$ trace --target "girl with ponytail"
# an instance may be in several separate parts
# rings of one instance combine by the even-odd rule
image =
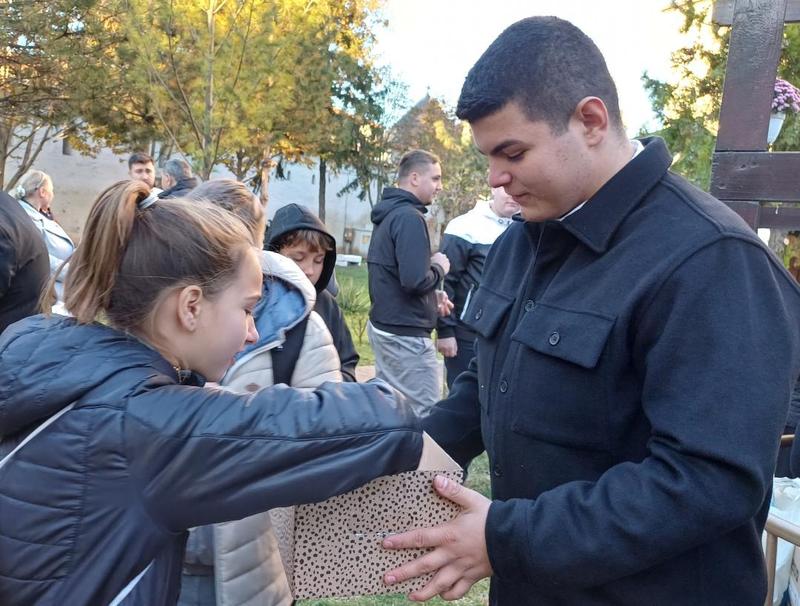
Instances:
[[[258,340],[251,313],[261,294],[262,274],[252,237],[235,215],[202,201],[158,200],[143,182],[116,183],[100,195],[93,206],[65,283],[65,305],[73,318],[34,316],[12,326],[0,336],[0,601],[9,606],[27,604],[114,605],[175,605],[180,587],[181,564],[188,527],[239,519],[275,507],[321,500],[351,489],[381,475],[413,469],[418,465],[423,441],[414,414],[381,384],[325,384],[315,390],[302,392],[280,385],[241,395],[202,386],[206,380],[219,381],[243,347]]]

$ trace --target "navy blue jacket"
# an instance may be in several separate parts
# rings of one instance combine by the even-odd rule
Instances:
[[[369,316],[372,324],[377,328],[396,335],[430,337],[438,318],[435,291],[445,277],[443,269],[430,261],[431,253],[430,239],[424,218],[427,208],[411,193],[401,188],[387,187],[383,192],[381,201],[374,207],[371,216],[374,227],[368,252],[368,282],[371,307]]]
[[[800,288],[745,223],[724,205],[668,171],[671,158],[661,139],[645,140],[645,149],[600,189],[583,208],[561,222],[515,223],[497,240],[488,257],[481,284],[469,308],[468,321],[478,334],[476,360],[424,423],[426,430],[462,463],[486,449],[491,467],[493,502],[486,522],[486,541],[493,571],[491,604],[500,605],[728,606],[762,605],[767,587],[760,538],[768,508],[773,469],[792,387],[800,369]]]
[[[128,604],[158,606],[176,603],[187,528],[241,518],[278,506],[318,501],[351,489],[376,477],[415,468],[421,452],[421,436],[413,413],[378,384],[326,384],[312,393],[276,385],[245,396],[201,387],[202,379],[182,372],[180,385],[174,368],[158,353],[129,336],[101,325],[77,326],[70,319],[35,316],[14,324],[0,337],[0,431],[4,436],[0,458],[9,450],[10,443],[72,402],[77,404],[22,448],[0,472],[0,605],[96,606],[107,603],[154,559]]]

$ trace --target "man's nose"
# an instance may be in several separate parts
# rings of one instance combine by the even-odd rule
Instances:
[[[500,167],[496,166],[490,160],[490,164],[488,176],[488,182],[491,188],[498,188],[509,184],[511,180],[510,177],[510,173]]]

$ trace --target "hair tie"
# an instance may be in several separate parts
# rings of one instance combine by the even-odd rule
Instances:
[[[157,194],[155,192],[151,192],[147,197],[139,202],[137,206],[140,211],[148,208],[151,206],[159,199]]]

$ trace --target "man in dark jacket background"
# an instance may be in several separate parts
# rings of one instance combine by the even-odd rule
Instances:
[[[398,168],[398,187],[385,187],[381,200],[373,209],[371,216],[374,227],[368,252],[369,290],[371,305],[367,329],[369,340],[375,355],[376,376],[384,380],[407,397],[418,415],[425,416],[441,396],[441,376],[431,335],[437,321],[439,306],[437,291],[449,269],[449,259],[440,252],[432,255],[429,235],[424,217],[435,196],[442,189],[442,173],[438,157],[426,151],[414,150],[403,155]]]
[[[768,511],[778,442],[794,382],[800,372],[800,289],[776,257],[733,211],[668,170],[672,159],[661,138],[629,141],[622,126],[615,85],[595,44],[571,23],[552,17],[532,17],[512,25],[497,38],[468,73],[458,102],[457,117],[470,122],[477,148],[489,158],[489,185],[504,188],[520,205],[524,222],[515,222],[492,247],[466,320],[478,335],[475,361],[424,422],[425,430],[461,463],[487,450],[494,502],[457,484],[436,481],[437,490],[463,506],[463,513],[448,525],[386,538],[384,547],[434,547],[432,552],[384,576],[389,584],[436,570],[432,582],[411,597],[457,599],[478,579],[492,575],[490,603],[496,606],[580,604],[586,606],[750,606],[764,603],[767,583],[760,538]]]
[[[179,159],[169,159],[164,165],[162,169],[161,184],[163,190],[157,195],[164,199],[181,197],[192,191],[199,183],[197,178],[193,176],[191,167],[186,161]]]
[[[38,230],[17,201],[4,192],[0,192],[0,334],[9,325],[25,317],[38,313],[38,302],[50,276],[49,258],[47,249]]]

